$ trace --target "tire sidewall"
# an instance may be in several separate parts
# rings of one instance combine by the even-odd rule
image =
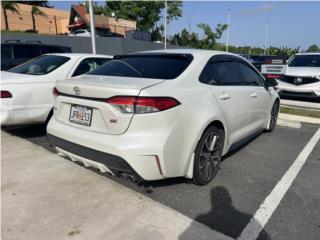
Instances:
[[[221,160],[221,157],[224,145],[224,135],[223,130],[219,129],[214,126],[210,126],[204,133],[200,139],[195,150],[194,169],[194,175],[193,180],[194,184],[201,186],[205,185],[212,181],[218,172]],[[203,146],[204,142],[207,139],[208,135],[212,133],[212,132],[217,135],[219,135],[220,141],[221,141],[220,154],[219,152],[220,157],[219,161],[217,165],[217,170],[209,180],[202,178],[199,165],[200,165],[200,152]]]

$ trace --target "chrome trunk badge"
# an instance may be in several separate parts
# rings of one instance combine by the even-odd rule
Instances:
[[[75,86],[74,88],[73,86],[73,91],[76,96],[79,96],[81,92],[79,87]]]

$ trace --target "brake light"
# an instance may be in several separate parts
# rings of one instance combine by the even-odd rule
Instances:
[[[1,89],[1,98],[12,98],[12,94],[8,91],[2,91]]]
[[[55,86],[52,90],[52,93],[55,98],[59,93],[59,92]]]
[[[106,102],[110,104],[119,111],[123,113],[136,113],[134,114],[150,113],[162,111],[172,108],[180,104],[176,99],[169,97],[146,97],[124,96],[116,96],[106,100]]]

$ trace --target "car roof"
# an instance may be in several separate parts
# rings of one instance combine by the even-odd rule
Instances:
[[[305,52],[307,53],[298,53],[294,55],[320,55],[320,52],[309,52],[311,53],[307,52],[309,53]]]
[[[109,58],[113,58],[113,56],[111,55],[94,54],[85,53],[49,53],[44,55],[54,55],[58,56],[73,57],[100,57]]]
[[[243,58],[237,54],[230,53],[228,52],[212,50],[196,49],[168,49],[164,50],[164,49],[162,50],[153,50],[149,51],[133,52],[132,54],[154,53],[158,53],[165,54],[163,53],[182,54],[191,54],[196,57],[197,56],[203,57],[204,56],[208,56],[219,55],[223,54],[224,55],[228,55]]]

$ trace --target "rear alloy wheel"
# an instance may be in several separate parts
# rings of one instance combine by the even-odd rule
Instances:
[[[202,186],[207,184],[214,178],[218,171],[221,160],[222,151],[223,147],[223,133],[224,132],[213,126],[207,129],[201,138],[197,146],[195,151],[194,170],[194,178],[193,180],[194,184]]]
[[[268,132],[273,132],[276,126],[279,110],[279,101],[276,101],[273,106],[271,112],[269,126],[268,128]]]

